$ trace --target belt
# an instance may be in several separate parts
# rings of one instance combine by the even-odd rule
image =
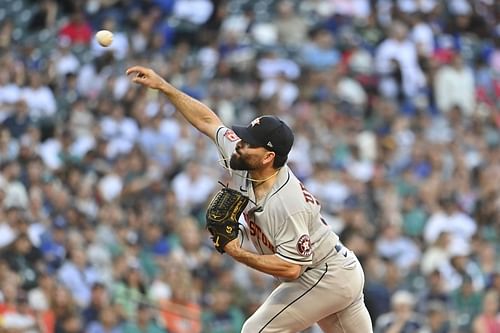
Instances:
[[[336,249],[336,254],[340,253],[340,252],[342,249],[342,245],[339,243],[337,243],[334,247],[335,251]],[[316,267],[307,267],[305,271],[306,272],[313,269],[314,268]]]

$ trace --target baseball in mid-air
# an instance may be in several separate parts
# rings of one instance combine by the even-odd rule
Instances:
[[[100,30],[95,34],[96,39],[101,46],[106,47],[108,46],[112,43],[113,39],[113,33],[107,30]]]

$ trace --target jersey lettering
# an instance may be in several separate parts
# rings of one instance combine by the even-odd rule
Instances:
[[[301,188],[306,202],[318,205],[320,204],[318,200],[314,198],[314,197],[305,187],[301,182],[300,184]]]
[[[256,224],[253,219],[250,218],[249,214],[245,213],[244,212],[244,217],[250,230],[250,235],[256,240],[260,242],[274,253],[275,253],[275,249],[274,247],[267,237],[262,231],[262,230],[259,225]]]

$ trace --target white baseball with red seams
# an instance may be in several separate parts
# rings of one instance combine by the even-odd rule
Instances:
[[[100,30],[95,34],[96,39],[101,46],[105,47],[110,46],[113,40],[113,33],[107,30]]]

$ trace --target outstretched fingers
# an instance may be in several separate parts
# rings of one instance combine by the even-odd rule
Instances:
[[[135,73],[139,75],[140,74],[145,75],[147,68],[140,66],[132,66],[126,70],[126,75],[129,75]]]
[[[126,75],[132,75],[132,82],[140,84],[153,89],[159,89],[165,81],[155,73],[152,69],[140,66],[133,66],[126,70]]]
[[[147,82],[145,82],[148,77],[148,69],[141,66],[134,66],[128,69],[127,69],[126,73],[127,75],[134,74],[135,72],[135,76],[132,78],[132,82],[141,84],[145,84]]]

